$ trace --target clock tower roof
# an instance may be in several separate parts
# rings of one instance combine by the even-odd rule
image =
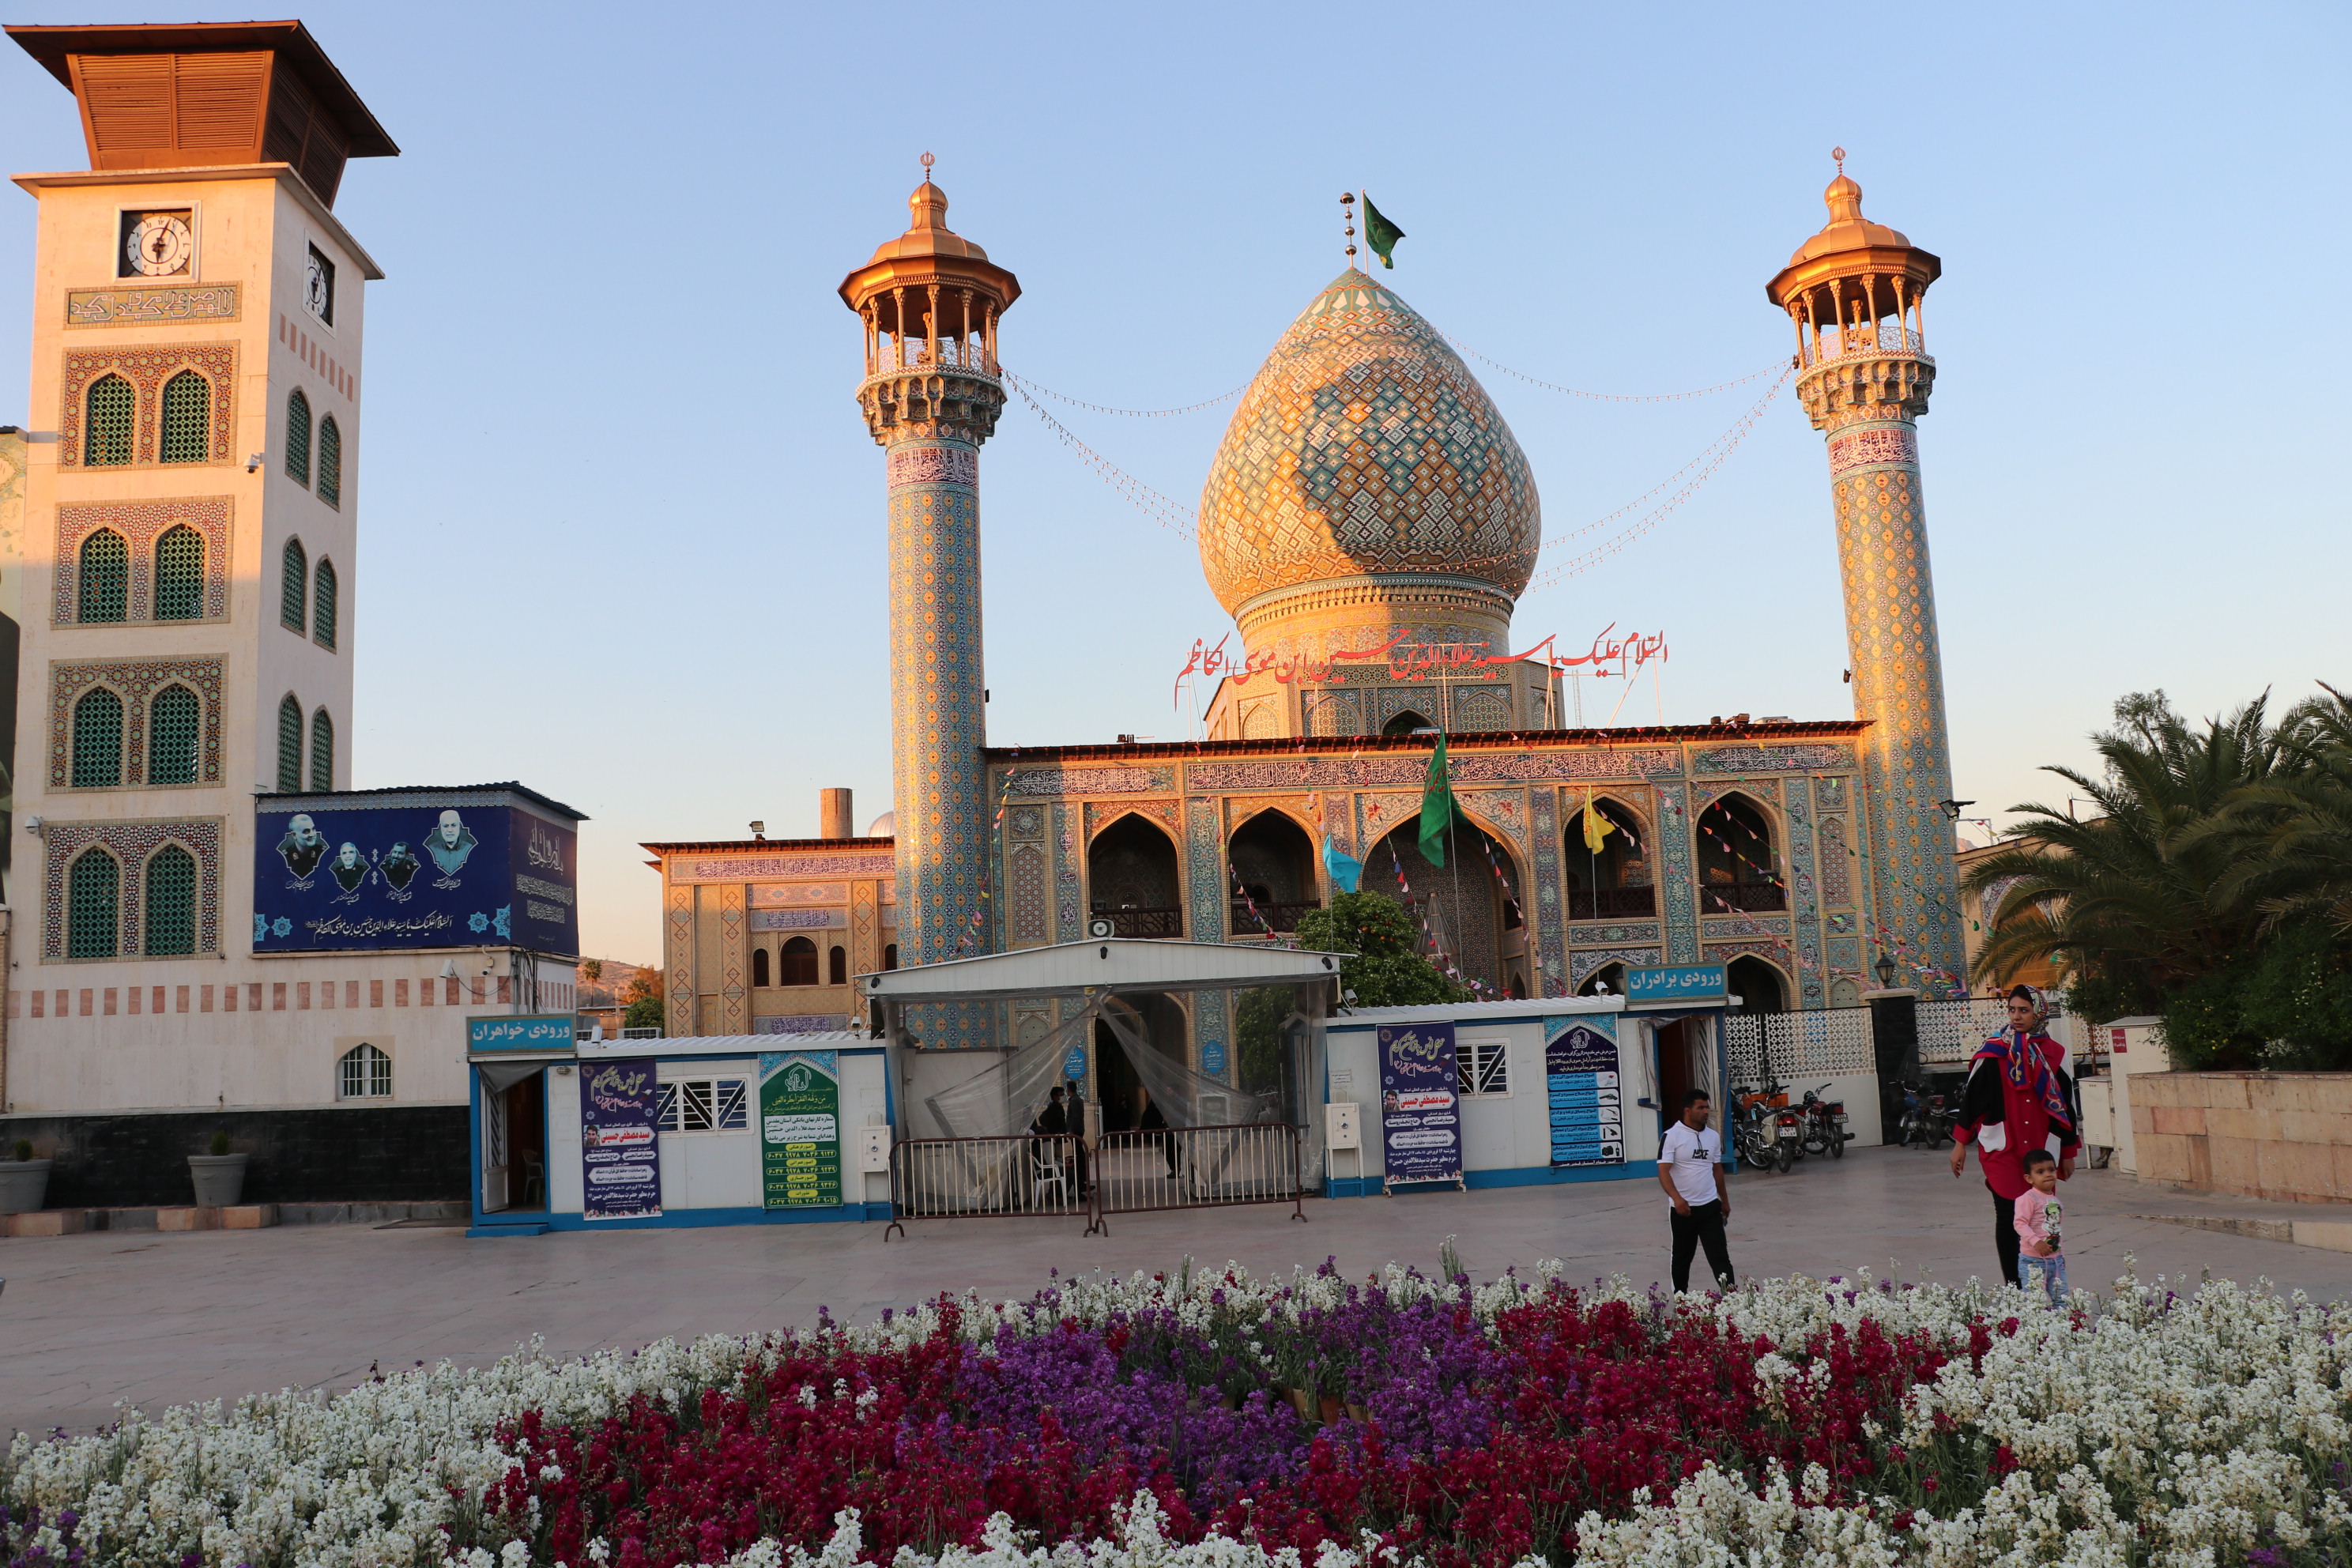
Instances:
[[[288,20],[243,23],[6,26],[6,33],[78,97],[92,170],[163,170],[268,163],[287,163],[331,206],[348,158],[398,155],[399,149],[300,21]]]

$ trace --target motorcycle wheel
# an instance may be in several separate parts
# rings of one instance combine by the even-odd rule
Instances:
[[[1842,1159],[1844,1152],[1845,1137],[1843,1131],[1832,1133],[1829,1148],[1830,1156],[1833,1159]]]
[[[1794,1161],[1790,1143],[1783,1142],[1778,1145],[1775,1159],[1779,1173],[1788,1173]]]

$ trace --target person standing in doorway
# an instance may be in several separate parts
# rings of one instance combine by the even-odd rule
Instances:
[[[2008,994],[2009,1028],[1985,1042],[1973,1059],[1963,1090],[1949,1165],[1956,1179],[1963,1174],[1968,1145],[1973,1141],[1996,1215],[1994,1237],[2003,1280],[2019,1280],[2020,1237],[2015,1227],[2015,1202],[2031,1189],[2025,1167],[2029,1157],[2046,1149],[2053,1132],[2059,1137],[2055,1173],[2060,1181],[2071,1179],[2078,1147],[2077,1117],[2066,1049],[2042,1030],[2048,1011],[2038,990],[2020,984]]]
[[[1685,1093],[1679,1120],[1665,1133],[1658,1161],[1658,1176],[1671,1202],[1672,1279],[1675,1291],[1686,1292],[1693,1256],[1702,1246],[1717,1287],[1727,1292],[1737,1285],[1725,1230],[1731,1207],[1720,1134],[1707,1125],[1712,1108],[1706,1090],[1694,1089]]]

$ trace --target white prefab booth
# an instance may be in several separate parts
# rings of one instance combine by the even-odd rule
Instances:
[[[1648,1014],[1612,995],[1350,1010],[1326,1020],[1328,1194],[1336,1198],[1380,1194],[1388,1173],[1383,1155],[1384,1109],[1378,1036],[1383,1027],[1450,1024],[1455,1046],[1463,1185],[1473,1188],[1654,1178],[1663,1131],[1687,1087],[1707,1089],[1714,1105],[1713,1125],[1722,1129],[1725,1094],[1718,1008],[1675,1008]],[[1591,1042],[1606,1037],[1615,1042],[1614,1074],[1599,1068]],[[1585,1047],[1574,1061],[1563,1061],[1556,1047],[1572,1037]]]

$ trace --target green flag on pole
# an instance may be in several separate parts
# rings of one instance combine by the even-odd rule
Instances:
[[[1445,865],[1445,841],[1451,827],[1461,816],[1451,787],[1444,735],[1440,732],[1427,774],[1419,823],[1419,846],[1423,858],[1439,868]]]
[[[1385,268],[1393,269],[1392,250],[1396,242],[1405,237],[1405,232],[1382,215],[1366,193],[1363,198],[1367,242],[1371,251],[1379,256]]]

